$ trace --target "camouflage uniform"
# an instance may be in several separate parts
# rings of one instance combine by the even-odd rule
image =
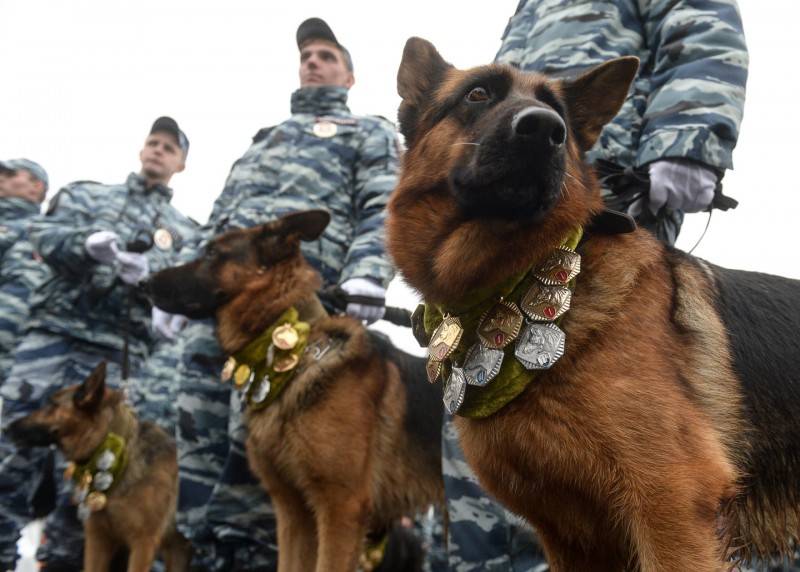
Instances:
[[[34,251],[26,236],[26,227],[29,219],[39,214],[39,205],[20,198],[0,198],[0,385],[1,387],[14,361],[14,351],[28,316],[28,307],[29,297],[33,289],[44,280],[47,274],[47,266],[35,257]],[[10,545],[0,545],[0,571],[13,566],[16,556],[16,546]],[[15,522],[4,513],[0,512],[0,538],[16,535],[18,528]]]
[[[173,246],[165,250],[153,246],[146,254],[152,272],[173,264],[173,257],[193,231],[192,223],[169,204],[172,191],[160,185],[147,190],[140,175],[131,174],[125,184],[109,186],[91,182],[75,183],[64,188],[54,198],[46,216],[33,221],[29,228],[31,242],[53,271],[52,277],[40,286],[32,297],[29,326],[17,350],[14,365],[0,392],[4,400],[4,422],[8,422],[40,406],[48,395],[66,385],[82,381],[100,360],[110,361],[109,383],[119,386],[125,328],[128,333],[131,371],[136,371],[146,356],[152,340],[149,333],[151,306],[141,292],[118,281],[115,266],[97,264],[86,252],[84,245],[88,235],[99,230],[112,230],[120,236],[121,248],[135,240],[147,241],[159,227],[168,230],[173,237]],[[29,519],[28,502],[34,477],[41,472],[45,452],[41,450],[16,451],[8,441],[0,441],[0,513],[11,516],[21,525]],[[81,569],[82,530],[67,494],[62,494],[56,511],[48,520],[45,530],[46,542],[37,555],[42,561],[72,564]],[[0,538],[0,550],[6,551],[16,543],[18,534],[15,530]]]
[[[29,219],[39,214],[39,205],[20,198],[0,198],[0,386],[7,375],[13,362],[13,351],[16,345],[18,336],[28,316],[28,302],[31,292],[43,281],[47,274],[47,267],[36,255],[26,236],[26,227]]]
[[[333,218],[319,241],[302,244],[304,254],[323,277],[325,284],[337,284],[353,277],[370,277],[386,285],[394,273],[384,254],[384,208],[395,183],[398,158],[397,135],[389,122],[379,118],[352,115],[346,105],[347,90],[337,86],[298,89],[292,96],[292,116],[279,125],[259,130],[246,154],[235,163],[204,230],[205,239],[232,229],[251,227],[290,212],[312,208],[329,210]],[[181,389],[178,399],[178,443],[181,484],[178,518],[179,529],[196,543],[198,565],[209,570],[273,569],[276,563],[274,516],[267,497],[249,471],[244,451],[245,431],[238,394],[218,381],[224,357],[214,336],[213,321],[191,323],[183,332],[183,354],[179,365]]]
[[[619,171],[626,174],[626,182],[637,178],[633,171],[662,158],[687,158],[704,164],[721,173],[732,166],[731,154],[736,143],[743,110],[748,59],[739,13],[735,0],[581,0],[522,0],[506,28],[496,62],[557,76],[573,76],[593,66],[618,56],[634,55],[641,59],[640,71],[619,114],[605,129],[587,157],[601,171]],[[505,517],[504,510],[481,491],[471,470],[467,467],[454,432],[448,423],[443,435],[446,497],[448,502],[451,566],[457,570],[485,569],[491,561],[504,570],[520,570],[516,557],[503,564],[505,555],[511,554],[521,528]],[[666,242],[675,243],[683,218],[683,212],[663,209],[656,220],[639,220]],[[635,196],[627,194],[616,195],[608,188],[606,202],[624,212]],[[531,562],[536,561],[539,547],[531,543],[526,551],[519,545]]]

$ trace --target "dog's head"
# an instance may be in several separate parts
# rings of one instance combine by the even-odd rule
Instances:
[[[146,285],[155,306],[171,313],[182,314],[194,319],[200,319],[214,316],[218,318],[218,331],[224,346],[227,329],[233,330],[245,337],[258,332],[288,307],[312,293],[321,286],[320,278],[303,258],[299,242],[315,240],[322,234],[330,219],[330,215],[321,209],[290,214],[253,228],[232,230],[211,240],[199,258],[187,264],[164,270],[154,275]]]
[[[83,383],[74,385],[55,392],[44,406],[26,416],[16,420],[7,427],[6,434],[18,447],[28,448],[57,445],[68,460],[84,460],[98,447],[105,437],[114,415],[114,409],[123,399],[122,393],[106,387],[106,362],[101,362]]]
[[[408,148],[403,160],[401,179],[389,205],[388,247],[403,275],[430,301],[440,302],[498,282],[522,270],[561,242],[569,232],[586,221],[602,207],[598,185],[582,157],[598,139],[601,129],[618,113],[638,68],[638,59],[629,57],[612,60],[570,80],[553,80],[538,74],[523,73],[509,66],[491,65],[459,71],[445,61],[428,41],[413,37],[407,42],[398,74],[399,120]]]

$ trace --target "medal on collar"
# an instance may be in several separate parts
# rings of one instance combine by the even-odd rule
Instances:
[[[247,383],[254,377],[254,373],[251,367],[245,364],[241,364],[235,371],[233,375],[234,383],[237,388],[242,388]]]
[[[525,368],[531,370],[538,370],[549,369],[565,352],[565,334],[559,327],[551,323],[529,323],[523,331],[516,345],[515,355]]]
[[[253,392],[251,396],[251,401],[257,404],[261,403],[265,400],[269,393],[271,386],[271,382],[269,377],[266,373],[258,385]]]
[[[430,357],[434,360],[440,362],[449,357],[455,350],[458,346],[464,331],[460,321],[457,317],[445,317],[441,323],[432,334],[430,343],[428,347]]]
[[[443,399],[444,405],[447,412],[452,415],[456,413],[464,402],[466,387],[467,383],[462,368],[454,367],[446,384]]]
[[[284,372],[289,371],[293,369],[298,365],[299,361],[299,355],[289,354],[288,355],[279,357],[274,360],[273,364],[273,368],[275,372]]]
[[[165,228],[159,228],[154,232],[153,237],[153,241],[157,248],[161,250],[170,250],[173,245],[173,238],[171,233]]]
[[[551,321],[555,320],[561,316],[569,309],[571,301],[571,291],[565,286],[554,285],[549,286],[536,281],[523,297],[520,303],[520,307],[529,318],[535,321]]]
[[[317,137],[324,138],[329,138],[335,136],[338,130],[336,124],[330,121],[317,121],[313,127],[313,132]]]
[[[463,368],[464,375],[467,383],[471,385],[480,386],[486,386],[499,372],[503,363],[504,351],[487,347],[477,343],[471,347],[466,356]]]
[[[106,506],[107,502],[107,498],[105,494],[101,492],[93,491],[86,498],[84,502],[88,509],[92,512],[97,512],[101,510]]]
[[[479,337],[487,347],[499,350],[504,348],[517,337],[522,326],[524,319],[518,307],[512,302],[500,300],[484,313],[480,321],[477,332]]]
[[[438,379],[441,373],[442,367],[442,363],[433,359],[434,358],[429,358],[426,364],[426,369],[428,381],[431,383],[435,383]]]
[[[296,329],[291,324],[287,323],[275,328],[272,334],[272,341],[275,347],[282,350],[291,350],[296,346],[299,340],[299,335]]]
[[[237,365],[236,359],[232,357],[229,357],[224,364],[220,374],[220,379],[223,383],[230,381],[233,376],[235,370]]]
[[[566,285],[571,280],[577,276],[580,271],[580,266],[581,256],[574,251],[565,247],[560,247],[551,255],[543,265],[534,271],[534,275],[546,285]]]

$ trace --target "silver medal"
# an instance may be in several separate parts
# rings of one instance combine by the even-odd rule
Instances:
[[[77,512],[78,517],[81,522],[85,522],[89,518],[91,511],[85,502],[81,502],[78,507]]]
[[[96,463],[97,468],[102,471],[107,471],[112,467],[114,462],[116,458],[115,454],[111,450],[106,450],[101,454]]]
[[[499,372],[503,363],[504,352],[501,350],[489,348],[479,343],[477,343],[471,347],[466,356],[463,368],[466,381],[469,385],[483,386],[487,385]]]
[[[251,397],[251,401],[257,404],[262,403],[267,397],[269,393],[271,386],[271,382],[268,375],[265,374],[261,381],[255,389]]]
[[[565,353],[565,334],[559,327],[551,323],[542,324],[538,323],[530,323],[525,327],[516,344],[515,355],[525,368],[537,370],[548,369]]]
[[[93,480],[94,488],[99,491],[107,491],[113,482],[113,478],[112,474],[106,471],[99,471],[94,474]]]
[[[443,399],[444,405],[447,412],[452,415],[456,413],[464,402],[466,386],[467,385],[463,370],[457,367],[453,367],[451,374],[446,384]]]

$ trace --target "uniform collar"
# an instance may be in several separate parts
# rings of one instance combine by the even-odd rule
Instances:
[[[336,112],[350,113],[347,103],[348,89],[343,87],[333,86],[322,86],[318,87],[307,87],[296,90],[291,97],[291,110],[292,114],[302,114],[323,115]]]
[[[40,205],[18,197],[4,197],[0,199],[0,221],[9,222],[19,218],[26,218],[40,213]]]
[[[145,185],[145,180],[141,175],[131,172],[126,181],[126,186],[130,189],[136,192],[140,192],[145,194],[156,193],[164,197],[167,202],[171,201],[173,194],[172,189],[166,186],[161,184],[148,188]]]

